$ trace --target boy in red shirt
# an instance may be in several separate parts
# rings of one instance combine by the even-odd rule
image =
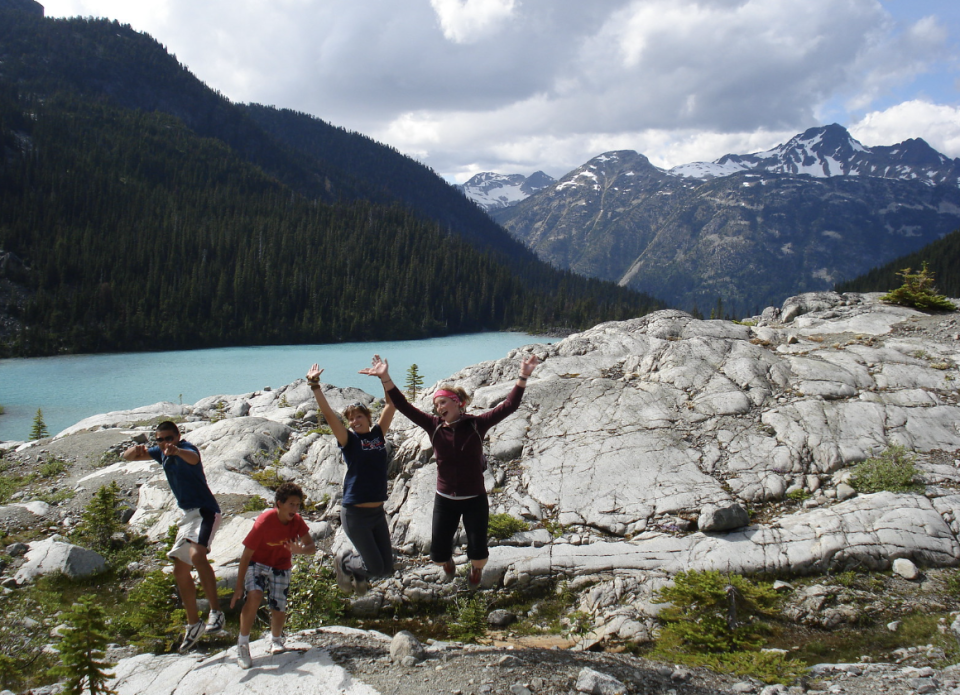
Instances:
[[[292,564],[292,554],[314,554],[316,549],[306,524],[298,513],[304,498],[303,490],[295,483],[282,483],[275,493],[276,507],[262,512],[243,542],[245,548],[240,560],[237,584],[231,603],[232,609],[246,590],[246,596],[240,618],[240,635],[238,641],[238,660],[241,668],[248,669],[252,664],[249,648],[250,633],[259,607],[265,594],[269,595],[268,604],[271,610],[271,626],[272,642],[269,650],[272,655],[285,651],[282,632],[286,617],[286,607]]]

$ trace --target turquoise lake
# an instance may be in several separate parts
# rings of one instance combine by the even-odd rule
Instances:
[[[210,395],[230,395],[283,386],[303,376],[315,361],[325,368],[321,380],[341,387],[353,386],[379,396],[382,392],[376,378],[358,374],[376,352],[389,361],[392,376],[402,385],[411,364],[417,364],[426,387],[474,363],[501,358],[514,348],[533,343],[552,343],[559,339],[514,332],[491,332],[420,340],[306,345],[247,347],[144,353],[122,353],[0,360],[0,403],[6,412],[0,416],[0,441],[27,440],[38,408],[42,408],[44,421],[50,434],[54,434],[91,415],[133,408],[162,401],[190,404]]]

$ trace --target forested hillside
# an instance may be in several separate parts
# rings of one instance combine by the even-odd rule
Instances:
[[[501,328],[583,327],[601,321],[639,315],[660,306],[656,301],[616,286],[552,269],[524,251],[513,258],[504,251],[483,252],[385,187],[343,171],[340,167],[277,142],[240,108],[209,91],[148,37],[106,20],[49,20],[0,11],[0,250],[23,262],[15,277],[0,277],[0,340],[7,355],[406,338]],[[136,105],[131,90],[160,111]],[[367,140],[367,158],[376,150]],[[348,150],[337,161],[350,162]]]
[[[900,271],[909,268],[915,271],[920,270],[925,262],[934,276],[936,285],[940,293],[953,298],[960,297],[960,229],[953,232],[913,253],[900,257],[881,267],[876,268],[854,279],[836,284],[836,292],[886,292],[901,286],[904,280],[896,274]]]
[[[376,195],[402,203],[466,237],[476,246],[504,251],[520,266],[536,258],[535,254],[508,234],[476,204],[426,166],[361,134],[333,126],[309,114],[252,104],[244,106],[251,118],[273,136],[295,151],[320,160],[355,180],[367,182],[375,189],[367,194]]]

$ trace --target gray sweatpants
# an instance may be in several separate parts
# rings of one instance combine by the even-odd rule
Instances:
[[[390,532],[387,522],[384,506],[372,507],[362,507],[343,505],[341,509],[341,522],[345,533],[353,545],[357,552],[347,551],[343,557],[343,566],[360,579],[390,575],[394,572]]]

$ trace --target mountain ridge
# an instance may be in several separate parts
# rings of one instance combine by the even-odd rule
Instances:
[[[835,284],[919,248],[960,227],[960,160],[945,158],[919,139],[867,151],[839,125],[807,130],[780,147],[754,155],[726,155],[716,161],[666,170],[654,166],[645,156],[628,149],[599,154],[552,185],[513,206],[490,214],[550,264],[657,295],[676,306],[693,311],[721,300],[730,308],[746,313],[803,292],[829,290]]]

